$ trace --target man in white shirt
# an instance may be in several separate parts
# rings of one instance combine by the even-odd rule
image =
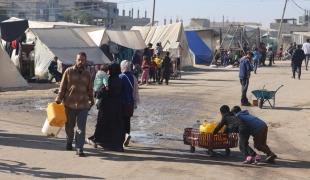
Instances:
[[[310,39],[307,39],[305,43],[303,44],[302,48],[305,54],[306,58],[305,57],[305,62],[306,70],[308,70],[308,65],[310,57]]]

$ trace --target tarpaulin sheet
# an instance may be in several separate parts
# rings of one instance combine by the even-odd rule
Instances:
[[[185,33],[188,41],[189,47],[194,55],[195,59],[195,64],[210,64],[213,58],[213,57],[211,49],[207,46],[195,31],[186,31]]]

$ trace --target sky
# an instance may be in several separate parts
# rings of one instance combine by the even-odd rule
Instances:
[[[183,19],[184,23],[188,24],[191,18],[207,18],[211,20],[211,22],[216,21],[222,21],[224,14],[225,20],[234,21],[244,21],[259,22],[265,27],[269,27],[269,23],[273,22],[277,18],[281,18],[285,0],[156,0],[155,20],[158,20],[161,25],[166,17],[168,23],[171,17],[175,22],[175,18]],[[152,13],[153,0],[108,0],[110,1],[119,3],[118,7],[121,13],[124,8],[126,11],[126,15],[128,15],[128,10],[134,7],[134,17],[137,17],[137,9],[140,9],[140,16],[144,15],[144,11],[148,10],[148,17],[151,17]],[[310,0],[293,0],[289,0],[286,11],[285,18],[289,18],[293,17],[298,19],[299,16],[304,14],[304,12],[301,8],[310,10]],[[292,2],[294,1],[301,7],[299,8]]]

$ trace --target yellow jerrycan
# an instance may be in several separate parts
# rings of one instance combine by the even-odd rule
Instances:
[[[47,117],[48,121],[51,126],[62,127],[66,123],[67,119],[65,111],[65,108],[63,104],[58,104],[54,102],[53,103],[49,103],[47,107]]]
[[[213,132],[217,125],[215,124],[217,123],[205,121],[200,127],[199,129],[201,133],[213,133]]]
[[[213,133],[213,132],[217,125],[215,124],[217,123],[211,122],[210,122],[205,125],[206,133]]]

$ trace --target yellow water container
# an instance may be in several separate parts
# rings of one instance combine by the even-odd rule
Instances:
[[[53,103],[49,103],[47,109],[47,116],[49,123],[51,126],[60,127],[64,126],[65,122],[66,124],[67,119],[65,111],[65,108],[63,104],[58,104],[54,102]]]
[[[201,133],[213,133],[214,129],[216,128],[217,124],[213,122],[204,122],[200,127],[199,129]]]

